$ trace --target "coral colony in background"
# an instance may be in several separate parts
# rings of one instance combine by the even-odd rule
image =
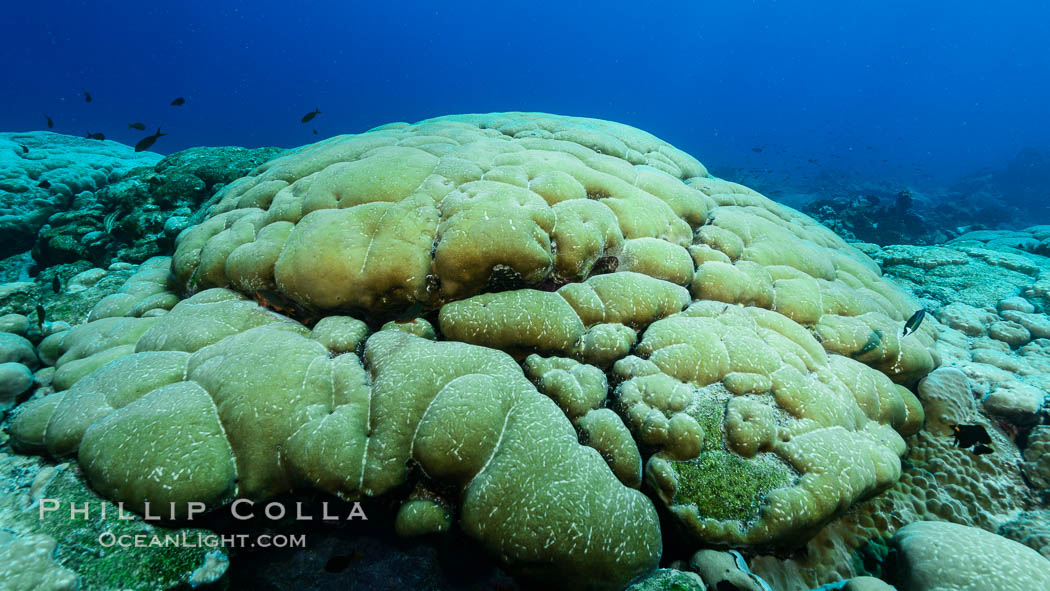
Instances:
[[[918,246],[848,242],[811,217],[707,171],[700,162],[648,133],[615,122],[533,113],[492,113],[392,124],[290,150],[194,149],[163,158],[118,144],[41,133],[4,135],[0,143],[6,281],[0,290],[0,394],[8,415],[0,481],[8,492],[0,509],[0,583],[11,589],[239,588],[279,559],[315,588],[399,588],[499,588],[761,590],[1030,590],[1050,588],[1048,507],[1050,429],[1043,408],[1050,380],[1050,227],[963,233],[945,244]],[[206,544],[141,547],[99,544],[122,536],[205,540],[229,534],[239,511],[265,512],[267,535],[306,531],[306,547],[277,556]],[[432,565],[450,538],[477,550],[471,575],[449,578]],[[336,550],[338,536],[399,536],[406,541]],[[343,524],[303,530],[304,506],[311,517]],[[406,551],[415,552],[410,572],[389,567]],[[911,210],[911,195],[900,194],[893,207]],[[75,520],[62,517],[70,504],[83,508]]]

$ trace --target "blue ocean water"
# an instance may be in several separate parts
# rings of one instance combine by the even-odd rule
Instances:
[[[506,110],[543,111],[616,120],[643,128],[689,152],[711,167],[755,168],[803,177],[830,169],[909,182],[944,181],[987,167],[1005,166],[1022,148],[1050,149],[1050,119],[1044,113],[1050,98],[1050,9],[1042,2],[925,1],[845,2],[827,1],[637,2],[373,2],[199,1],[148,3],[137,1],[57,1],[7,3],[0,52],[4,81],[0,129],[13,132],[45,128],[45,113],[53,118],[56,131],[83,136],[92,131],[131,145],[159,127],[166,133],[152,148],[165,154],[196,145],[297,146],[339,133],[358,132],[391,121],[412,121],[444,114]],[[299,119],[317,107],[322,113],[307,125]],[[187,100],[180,108],[168,104],[179,95]],[[135,122],[145,123],[147,132],[127,128]]]
[[[860,544],[859,531],[891,533],[914,517],[942,518],[987,528],[1032,545],[1034,553],[1040,537],[1030,532],[1046,531],[1050,482],[1040,455],[1050,447],[1050,226],[1023,232],[996,231],[1050,223],[1050,118],[1045,115],[1050,102],[1050,52],[1045,41],[1050,38],[1050,8],[1033,0],[1007,1],[1005,3],[888,0],[883,2],[797,1],[623,3],[621,0],[600,3],[546,0],[512,4],[499,2],[292,2],[183,1],[162,3],[112,1],[70,2],[70,1],[14,2],[4,4],[0,21],[4,42],[0,46],[4,92],[0,99],[0,132],[45,130],[47,121],[55,121],[52,131],[83,137],[92,133],[132,145],[160,129],[157,142],[149,147],[166,155],[195,146],[297,147],[337,134],[360,132],[391,121],[414,121],[454,113],[515,110],[547,112],[615,120],[646,130],[699,158],[711,171],[730,180],[739,180],[781,201],[803,208],[829,229],[857,245],[857,251],[845,249],[839,242],[828,247],[816,243],[828,240],[811,228],[789,235],[802,227],[797,218],[777,224],[787,230],[766,233],[783,242],[761,242],[769,219],[781,212],[773,206],[741,215],[736,203],[747,203],[716,194],[705,216],[683,199],[689,229],[666,213],[668,242],[687,243],[692,228],[696,250],[669,245],[666,241],[630,241],[628,246],[590,248],[594,258],[579,274],[562,277],[560,268],[536,283],[508,263],[482,268],[476,288],[500,297],[503,291],[527,286],[540,304],[553,297],[565,311],[567,343],[584,332],[610,350],[615,345],[621,358],[629,353],[647,354],[650,344],[664,338],[658,328],[644,348],[632,344],[645,340],[650,320],[574,319],[578,307],[589,303],[566,304],[550,292],[565,282],[609,275],[618,270],[638,270],[651,265],[654,278],[643,278],[639,272],[621,285],[650,291],[670,304],[660,304],[660,315],[673,314],[695,299],[722,298],[701,303],[696,314],[682,314],[698,324],[673,325],[665,334],[681,330],[680,343],[667,338],[670,347],[688,347],[696,326],[714,335],[742,331],[725,342],[728,362],[717,352],[720,368],[710,368],[728,386],[730,360],[736,369],[753,366],[770,374],[744,379],[732,387],[737,394],[747,379],[756,384],[742,394],[775,403],[778,435],[788,447],[818,425],[826,432],[865,428],[865,436],[849,440],[862,459],[870,456],[876,469],[845,467],[842,488],[867,496],[895,480],[885,476],[895,471],[892,453],[905,448],[890,426],[904,435],[906,422],[918,429],[915,409],[920,399],[906,398],[901,387],[894,386],[900,396],[871,395],[869,385],[894,379],[912,390],[923,373],[901,368],[912,363],[932,369],[935,358],[952,370],[940,385],[935,379],[929,389],[955,389],[951,396],[937,390],[921,401],[928,403],[926,415],[938,421],[939,405],[954,405],[954,419],[968,424],[942,424],[906,444],[919,452],[902,459],[903,482],[916,491],[913,511],[904,497],[886,502],[886,511],[872,504],[847,516],[847,526],[858,526],[842,540]],[[344,316],[356,314],[372,328],[392,325],[382,323],[396,317],[392,327],[421,332],[437,327],[442,341],[409,351],[419,361],[407,369],[428,372],[429,349],[455,340],[455,317],[447,331],[442,316],[452,299],[474,295],[447,288],[442,294],[444,262],[420,270],[426,273],[425,288],[409,285],[412,294],[397,300],[375,287],[382,275],[396,276],[403,256],[414,256],[430,265],[428,257],[438,258],[427,234],[411,248],[391,247],[389,256],[384,252],[374,275],[364,273],[378,231],[368,238],[359,272],[346,272],[357,253],[329,257],[358,248],[297,246],[288,238],[289,282],[278,281],[271,259],[251,270],[260,270],[253,278],[242,272],[249,262],[231,264],[227,274],[225,257],[251,226],[263,217],[235,218],[238,212],[218,222],[236,220],[230,232],[221,232],[197,252],[194,242],[219,226],[205,227],[202,232],[185,229],[216,210],[205,207],[218,189],[272,156],[276,151],[244,155],[242,150],[219,150],[154,167],[160,156],[122,151],[117,156],[88,139],[67,142],[48,133],[9,139],[0,133],[0,335],[26,352],[17,363],[2,363],[21,380],[16,387],[0,383],[0,420],[8,402],[35,418],[32,435],[38,445],[45,441],[42,417],[70,400],[87,408],[89,404],[66,394],[47,399],[73,372],[55,372],[58,353],[67,352],[66,338],[54,336],[89,316],[90,303],[117,289],[138,262],[148,285],[128,283],[129,288],[91,313],[91,316],[118,315],[117,308],[149,318],[102,318],[99,324],[79,334],[129,321],[123,327],[167,324],[169,333],[159,332],[170,344],[186,336],[179,313],[166,310],[194,290],[230,286],[241,291],[235,305],[262,313],[247,301],[250,298],[278,315],[303,322],[314,342],[289,344],[289,355],[273,350],[271,341],[256,355],[246,336],[211,350],[228,351],[231,365],[252,362],[247,376],[233,365],[217,366],[235,379],[274,388],[282,386],[287,371],[299,371],[294,358],[305,350],[319,348],[325,330],[315,330],[322,314],[340,315],[344,326],[354,326]],[[505,472],[501,483],[496,477],[483,485],[499,490],[486,501],[497,507],[483,527],[462,526],[484,520],[443,504],[458,502],[462,475],[450,470],[447,481],[430,476],[417,450],[415,434],[407,448],[413,455],[399,467],[408,466],[413,474],[383,498],[368,498],[369,524],[327,524],[322,520],[293,528],[288,523],[263,525],[265,531],[306,531],[311,536],[303,550],[271,548],[276,553],[242,549],[204,563],[214,578],[229,566],[228,587],[260,589],[357,588],[411,588],[447,579],[451,589],[518,589],[508,572],[496,569],[497,558],[484,556],[493,548],[503,551],[516,539],[512,534],[491,545],[491,539],[472,539],[476,530],[508,532],[517,523],[525,523],[533,540],[546,533],[544,552],[556,542],[550,531],[581,541],[583,528],[597,521],[601,527],[586,531],[588,547],[592,539],[610,541],[599,552],[613,558],[604,564],[628,562],[627,549],[643,536],[638,531],[659,529],[652,537],[664,540],[661,548],[645,542],[654,562],[685,568],[698,539],[679,535],[673,515],[663,505],[696,502],[698,519],[708,498],[728,500],[706,516],[735,516],[736,506],[745,506],[740,524],[775,506],[777,519],[784,521],[782,499],[788,499],[801,514],[797,535],[809,536],[818,520],[831,519],[831,505],[845,511],[845,492],[834,503],[781,496],[776,505],[765,505],[772,489],[799,478],[809,478],[802,463],[817,466],[828,475],[823,459],[803,456],[810,443],[798,443],[797,463],[789,473],[741,468],[742,459],[718,447],[708,448],[710,434],[718,445],[721,406],[730,404],[717,382],[694,389],[687,412],[674,411],[655,405],[641,412],[666,412],[670,439],[679,426],[686,425],[681,439],[694,441],[693,457],[680,461],[694,462],[681,472],[647,473],[647,484],[636,498],[647,508],[652,500],[660,513],[625,522],[616,521],[633,509],[627,505],[608,511],[611,506],[582,503],[594,497],[596,477],[574,489],[572,477],[594,475],[587,464],[577,463],[581,470],[564,469],[569,462],[535,452],[531,442],[550,443],[554,450],[563,434],[573,437],[556,410],[549,423],[552,435],[518,436],[505,439],[525,451],[520,455],[538,458],[536,465],[548,470],[541,475],[539,469],[517,480],[518,472],[535,467],[515,458],[490,472]],[[818,564],[817,552],[836,533],[830,529],[805,549],[778,548],[777,555],[761,555],[767,548],[756,545],[743,548],[756,571],[750,574],[743,554],[737,553],[732,564],[767,590],[774,586],[759,582],[759,571],[785,577],[799,575],[793,591],[801,591],[805,576],[812,591],[843,589],[844,580],[816,586],[847,572],[869,570],[891,581],[893,560],[885,557],[889,542],[880,533],[845,555],[837,538],[832,559],[839,570],[820,571],[803,565]],[[639,425],[627,422],[640,407],[618,408],[625,406],[619,385],[626,377],[619,369],[587,367],[602,389],[611,384],[601,411],[614,419],[611,427],[594,422],[594,428],[617,427],[624,447],[636,454],[612,457],[609,465],[616,474],[606,473],[600,459],[591,462],[610,482],[642,479],[626,463],[641,468],[656,448],[647,441],[650,414],[637,414],[646,420]],[[236,426],[241,440],[206,432],[208,442],[229,439],[233,444],[254,447],[256,434],[267,446],[277,414],[313,420],[317,405],[296,409],[299,402],[320,399],[308,390],[315,384],[304,380],[301,397],[289,386],[287,414],[275,393],[268,402],[254,388],[240,387],[244,408],[263,409]],[[757,384],[773,381],[772,364],[783,362],[798,371],[785,378],[790,386],[805,368],[807,388],[826,382],[828,397],[820,402],[809,393],[815,413],[794,424],[797,399],[790,409]],[[492,415],[496,403],[511,407],[533,393],[537,401],[545,399],[523,385],[519,391],[501,387],[494,395],[479,398],[478,411],[462,413],[468,431],[491,432],[504,421],[496,446],[512,423],[545,430],[548,424]],[[302,268],[318,270],[301,282],[328,285],[331,272],[333,291],[376,293],[377,311],[352,309],[349,303],[313,311],[313,305],[301,305],[294,285]],[[50,459],[35,459],[35,471],[15,462],[0,467],[0,488],[43,493],[49,485],[52,492],[61,492],[54,474],[64,472],[71,481],[75,470],[49,465]],[[413,489],[411,495],[427,502],[404,511],[429,512],[430,530],[449,529],[454,517],[461,522],[447,538],[393,539],[401,509],[393,497]],[[516,259],[521,242],[511,235],[506,250],[498,243],[508,225],[516,233],[517,218],[509,217],[510,223],[462,227],[464,234],[479,228],[476,242],[471,239],[451,247],[452,266],[461,257],[457,249],[493,252],[492,261],[509,252],[508,260]],[[295,451],[278,452],[276,464],[257,471],[282,486],[316,477],[313,450],[300,454],[309,457],[296,466]],[[243,251],[260,260],[275,254],[278,232],[292,231],[282,214],[299,222],[293,203],[284,212],[272,208],[267,221],[278,221],[261,229]],[[356,425],[367,425],[370,438],[374,422],[389,432],[407,434],[395,412],[372,411],[374,399],[397,393],[380,382],[382,388],[367,391],[368,409],[357,404],[346,409],[365,412]],[[998,556],[978,545],[966,561],[956,561],[949,571],[972,571],[976,579],[999,565],[1022,566],[1022,577],[1033,562]],[[223,495],[273,492],[268,485],[249,491],[233,489],[232,468],[236,464],[241,484],[257,476],[217,452],[216,458],[201,456],[202,467],[214,458],[218,473],[216,488],[225,487]],[[339,355],[347,355],[331,367],[332,376],[351,367],[379,376],[378,363],[363,355],[363,366],[344,365],[356,357],[345,342],[326,344],[316,359],[325,363]],[[99,584],[98,574],[161,579],[148,561],[122,571],[119,567],[78,569],[84,584]],[[485,380],[470,383],[452,396],[468,396],[475,387],[488,387],[489,380],[524,379],[506,355],[491,363],[501,373],[461,375]],[[504,347],[514,353],[587,355],[585,340],[548,351],[547,338]],[[62,563],[67,557],[96,555],[85,559],[85,565],[101,563],[108,554],[69,550],[88,547],[65,535],[66,528],[52,530],[60,547],[55,556]],[[139,465],[129,461],[127,450],[139,448],[110,444],[113,449],[107,460],[122,471],[126,465],[165,466],[171,454],[146,454]],[[181,263],[149,257],[173,254],[178,239],[184,258],[195,259],[192,278],[166,283],[168,268],[187,276],[190,270]],[[754,445],[764,450],[775,441],[770,419],[756,410]],[[273,436],[273,450],[312,446],[303,424],[283,424],[296,439],[289,448],[280,436]],[[129,336],[107,337],[109,343],[125,343],[119,350],[99,350],[76,371],[111,355],[124,354],[131,348]],[[593,566],[602,561],[564,562],[585,565],[580,571],[560,573],[582,578],[558,580],[561,584],[606,575]],[[220,532],[256,531],[256,524],[231,525],[223,516],[201,524]],[[536,505],[527,502],[549,500],[553,511],[550,523],[533,527]],[[609,209],[625,229],[636,221],[628,218],[647,202]],[[128,427],[142,449],[162,449],[146,428]],[[805,349],[805,364],[798,355],[775,352],[788,336]],[[387,243],[393,244],[431,218],[410,219]],[[931,543],[916,551],[935,562],[955,551],[942,550]],[[111,380],[137,384],[138,375],[125,367],[108,375]],[[657,492],[651,476],[673,478],[683,486]],[[527,314],[522,334],[548,320],[521,306]],[[878,406],[861,408],[851,401],[844,376],[856,380],[855,395],[860,406],[877,399]],[[314,506],[327,497],[305,487],[295,492]],[[372,343],[383,357],[384,338],[391,348],[400,347],[389,332]],[[366,236],[361,223],[346,232],[347,245]],[[174,442],[181,446],[179,413],[170,413]],[[210,408],[199,387],[184,400]],[[535,572],[543,571],[543,560],[509,566]],[[167,415],[150,426],[167,439]],[[170,476],[178,481],[185,468],[196,474],[196,457]],[[580,521],[563,518],[567,508],[583,507]],[[580,545],[562,545],[547,556],[564,557],[556,552],[575,553]],[[870,431],[865,425],[876,412],[886,424]],[[0,545],[13,543],[6,524],[0,523]],[[776,330],[783,330],[783,340],[763,323],[763,333],[743,329],[766,322]],[[607,197],[602,186],[585,194],[600,203]],[[441,212],[442,225],[454,210],[457,194]],[[862,363],[881,366],[882,374],[862,374]],[[381,223],[408,209],[383,209]],[[151,471],[153,482],[166,486],[163,469]],[[106,475],[116,486],[127,484],[124,473]],[[163,560],[168,567],[185,570],[189,561]],[[727,320],[721,327],[708,323],[715,310]],[[955,534],[929,533],[929,540],[955,540]],[[339,442],[338,434],[318,439],[320,447]],[[965,445],[975,431],[985,437],[980,445]],[[251,197],[260,205],[274,195],[262,191]],[[731,276],[725,261],[746,262]],[[457,449],[439,449],[435,443],[435,458],[439,453],[461,457]],[[455,244],[442,226],[434,238]],[[0,437],[0,455],[6,455],[10,435]],[[427,413],[443,390],[428,393]],[[84,393],[97,376],[73,385]],[[338,468],[318,470],[336,482]],[[876,265],[884,271],[885,284],[871,274]],[[392,354],[381,362],[409,366]],[[125,493],[112,487],[107,496],[117,501]],[[284,194],[297,196],[312,178]],[[303,375],[313,375],[314,360],[307,361]],[[361,435],[347,430],[359,451]],[[364,487],[349,482],[347,496]],[[388,205],[368,202],[369,213]],[[374,471],[363,454],[360,469]],[[104,418],[121,428],[123,417]],[[306,235],[309,222],[302,222],[296,231]],[[943,330],[943,338],[934,344],[931,334]],[[552,257],[559,246],[552,229]],[[221,381],[204,373],[199,382]],[[195,578],[201,569],[177,573]],[[623,365],[629,374],[638,356]],[[550,386],[543,393],[560,402]],[[780,534],[771,543],[778,544],[790,538]],[[66,359],[81,362],[75,349]],[[807,340],[804,326],[813,331],[814,340]],[[647,233],[624,231],[630,239]],[[387,309],[384,299],[404,309]],[[225,433],[225,425],[215,423],[213,430]],[[518,324],[508,324],[501,332],[510,333]],[[580,379],[580,392],[593,386]],[[484,204],[484,221],[489,220],[489,204]],[[318,259],[320,264],[299,264],[306,259]],[[325,239],[345,236],[318,232]],[[585,441],[595,443],[589,426]],[[491,462],[498,450],[493,448],[485,462]],[[545,222],[558,223],[556,211]],[[300,498],[282,493],[280,501]],[[92,484],[102,493],[101,477]],[[621,410],[623,421],[608,413]],[[316,109],[317,118],[301,120]],[[645,359],[647,372],[657,364]],[[897,294],[892,283],[910,294]],[[920,333],[912,330],[927,318]],[[752,333],[768,340],[757,344]],[[243,417],[219,418],[240,423]],[[404,284],[424,276],[414,273]],[[511,486],[522,488],[523,494],[509,491]],[[457,280],[453,271],[445,287]],[[672,396],[680,399],[677,381]],[[160,315],[172,314],[169,320],[157,320]],[[353,329],[365,335],[359,322]],[[388,385],[404,381],[390,377]],[[858,321],[848,315],[866,314]],[[114,410],[108,403],[99,412]],[[77,528],[77,537],[90,528]],[[466,366],[476,361],[463,357]]]

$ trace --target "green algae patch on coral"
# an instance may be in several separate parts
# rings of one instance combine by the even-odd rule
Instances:
[[[703,431],[701,449],[706,452],[721,450],[724,444],[723,431],[723,425],[725,421],[725,401],[712,397],[699,397],[684,412],[697,421]]]
[[[774,461],[748,460],[724,451],[706,451],[697,460],[671,463],[679,482],[672,504],[694,504],[700,517],[721,520],[736,520],[747,523],[758,517],[765,497],[774,489],[791,485],[793,478],[791,471],[786,467]]]

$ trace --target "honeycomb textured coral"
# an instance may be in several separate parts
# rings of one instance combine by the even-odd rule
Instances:
[[[901,324],[919,304],[883,279],[873,261],[815,222],[746,188],[711,176],[696,160],[642,131],[611,122],[528,113],[446,116],[416,124],[395,124],[293,150],[224,188],[210,205],[210,218],[182,233],[172,261],[156,258],[93,309],[88,323],[51,338],[46,358],[55,362],[54,393],[23,404],[11,424],[14,442],[58,455],[76,454],[91,484],[110,498],[140,509],[143,501],[223,503],[234,494],[259,499],[309,486],[347,499],[401,492],[422,476],[443,484],[460,527],[512,567],[566,586],[617,587],[659,563],[662,535],[653,501],[639,490],[643,472],[676,517],[701,541],[726,544],[795,545],[854,504],[895,484],[906,442],[923,424],[923,408],[907,388],[935,367],[933,323],[902,339]],[[702,463],[740,480],[767,476],[736,504],[710,507],[679,491],[709,488],[708,481],[683,481]]]

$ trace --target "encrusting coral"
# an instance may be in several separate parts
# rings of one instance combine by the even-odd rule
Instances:
[[[96,489],[135,508],[149,502],[205,501],[215,507],[235,495],[261,499],[307,485],[348,499],[386,494],[416,480],[443,483],[460,527],[521,573],[571,586],[617,587],[657,565],[662,550],[657,510],[640,488],[641,479],[698,542],[767,547],[798,544],[855,503],[892,486],[900,476],[905,439],[923,426],[922,406],[908,388],[936,367],[932,325],[903,338],[900,327],[919,305],[882,278],[874,262],[813,221],[742,186],[711,177],[698,161],[645,132],[611,122],[529,113],[449,116],[338,137],[288,152],[221,190],[212,201],[207,219],[179,235],[173,260],[150,260],[122,291],[99,302],[87,322],[40,345],[55,362],[55,393],[23,404],[11,428],[16,442],[57,455],[75,454]],[[411,499],[398,517],[398,530],[410,535],[448,528],[444,505]],[[731,503],[711,499],[711,490],[741,483]]]

